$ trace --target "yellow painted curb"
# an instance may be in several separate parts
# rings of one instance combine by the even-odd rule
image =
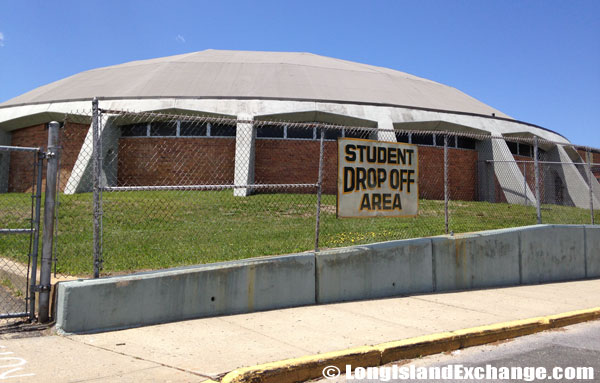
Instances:
[[[519,320],[472,328],[411,338],[398,341],[303,357],[238,369],[227,374],[222,378],[221,383],[294,383],[322,377],[323,369],[329,366],[338,367],[343,374],[347,364],[357,367],[367,367],[383,365],[398,360],[415,358],[493,342],[531,334],[554,328],[561,327],[596,319],[600,319],[600,307],[575,311],[542,317]]]

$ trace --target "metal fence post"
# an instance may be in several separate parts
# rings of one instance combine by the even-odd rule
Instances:
[[[323,173],[324,151],[324,138],[325,134],[323,129],[321,129],[320,145],[319,168],[318,172],[317,195],[316,217],[315,236],[315,251],[319,251],[320,220],[321,207],[322,185]]]
[[[37,289],[37,264],[39,248],[40,219],[41,215],[42,180],[43,174],[44,153],[41,150],[36,153],[37,158],[36,173],[36,185],[35,204],[34,227],[32,251],[30,260],[31,266],[30,291],[29,289],[30,296],[29,309],[30,319],[33,320],[35,316],[36,308],[35,309],[36,300],[35,293]]]
[[[445,233],[448,234],[449,232],[449,212],[448,205],[449,201],[448,174],[448,136],[446,133],[444,136],[444,200],[445,222]]]
[[[594,225],[595,223],[594,211],[593,194],[593,186],[592,181],[594,176],[592,172],[592,155],[589,149],[587,149],[588,174],[589,195],[590,199],[591,224]]]
[[[99,114],[98,99],[94,98],[92,102],[92,110],[93,114],[92,119],[93,141],[92,148],[92,167],[93,189],[93,272],[94,278],[99,278],[100,270],[100,237],[101,235],[100,228],[100,170],[101,172],[99,161],[100,154],[99,145]]]
[[[59,149],[58,144],[59,122],[49,122],[47,157],[46,188],[44,214],[44,223],[40,279],[40,284],[37,290],[39,291],[39,322],[44,323],[49,320],[49,300],[51,284],[53,239],[54,233],[54,219],[57,184],[58,163]]]
[[[525,162],[523,162],[523,169],[524,187],[524,205],[527,206],[528,204],[527,185],[528,187],[527,180],[527,163]]]
[[[539,171],[538,148],[538,137],[534,135],[534,162],[535,184],[536,210],[537,210],[537,223],[540,224],[542,223],[541,208],[540,194],[539,175]]]

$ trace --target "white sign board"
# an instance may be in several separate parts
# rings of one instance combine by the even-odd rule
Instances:
[[[416,216],[418,212],[418,149],[416,145],[400,143],[385,142],[361,139],[339,138],[338,143],[338,176],[337,213],[338,217],[365,217],[384,216],[388,217],[409,216]]]

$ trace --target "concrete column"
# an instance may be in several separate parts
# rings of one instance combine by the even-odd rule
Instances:
[[[569,205],[571,204],[582,209],[589,209],[589,191],[587,171],[587,165],[572,165],[573,161],[563,146],[558,145],[548,152],[550,161],[563,162],[559,165],[552,165],[551,168],[556,170],[556,175],[562,179],[564,189],[563,193],[569,195],[564,195],[565,201],[552,201],[558,203]],[[600,188],[596,179],[592,177],[592,184],[594,199],[594,206],[600,206],[600,196],[597,192]],[[576,162],[584,162],[584,160],[580,159]],[[551,177],[549,182],[553,182],[553,177]]]
[[[102,115],[99,133],[102,141],[102,149],[103,163],[100,186],[110,186],[116,184],[117,170],[117,161],[118,143],[120,135],[120,130],[117,126],[112,126],[112,116],[108,115]],[[64,190],[64,194],[71,194],[85,192],[90,192],[92,188],[91,170],[92,166],[92,143],[93,137],[91,123],[89,128]],[[109,159],[114,159],[106,162],[107,153]]]
[[[255,148],[255,130],[252,122],[255,116],[247,114],[239,114],[237,117],[238,121],[237,125],[236,134],[235,162],[234,181],[234,185],[248,185],[254,183],[254,170]],[[248,196],[252,192],[251,188],[243,187],[234,189],[234,196]]]
[[[378,123],[377,140],[382,141],[393,142],[397,142],[395,134],[393,131],[394,127],[392,121],[389,119],[385,119],[383,120],[379,120]]]
[[[480,199],[486,201],[495,202],[495,179],[497,179],[501,189],[508,203],[515,204],[525,204],[525,196],[529,205],[536,205],[536,200],[534,194],[528,184],[524,192],[525,179],[519,165],[514,162],[505,162],[487,163],[486,160],[505,161],[514,161],[514,158],[504,139],[495,139],[480,141],[476,146],[479,156],[479,191]]]

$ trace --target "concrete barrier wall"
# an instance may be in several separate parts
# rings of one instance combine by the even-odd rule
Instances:
[[[524,227],[520,231],[522,268],[522,282],[526,284],[561,281],[585,278],[585,235],[583,226],[568,226],[564,225],[558,226],[545,225],[545,226]]]
[[[195,318],[313,304],[377,298],[408,294],[560,281],[600,276],[600,226],[537,225],[528,227],[380,243],[278,257],[269,257],[91,280],[70,281],[59,284],[56,317],[58,329],[67,332],[83,332],[130,327]]]
[[[433,254],[435,274],[433,276],[435,291],[442,291],[512,285],[519,284],[520,280],[519,265],[519,232],[513,228],[505,230],[496,230],[470,234],[436,237],[432,238]]]
[[[415,240],[393,241],[369,245],[323,251],[316,254],[316,273],[317,299],[318,303],[324,303],[385,297],[401,294],[432,292],[433,286],[431,277],[432,271],[432,248],[430,239],[424,238]]]
[[[230,262],[93,280],[83,280],[60,283],[58,289],[56,320],[58,329],[67,332],[81,332],[130,327],[209,316],[239,313],[311,304],[315,304],[314,254],[300,254],[280,257],[268,257],[243,261]]]
[[[586,250],[586,277],[593,278],[600,277],[600,226],[585,226]]]

